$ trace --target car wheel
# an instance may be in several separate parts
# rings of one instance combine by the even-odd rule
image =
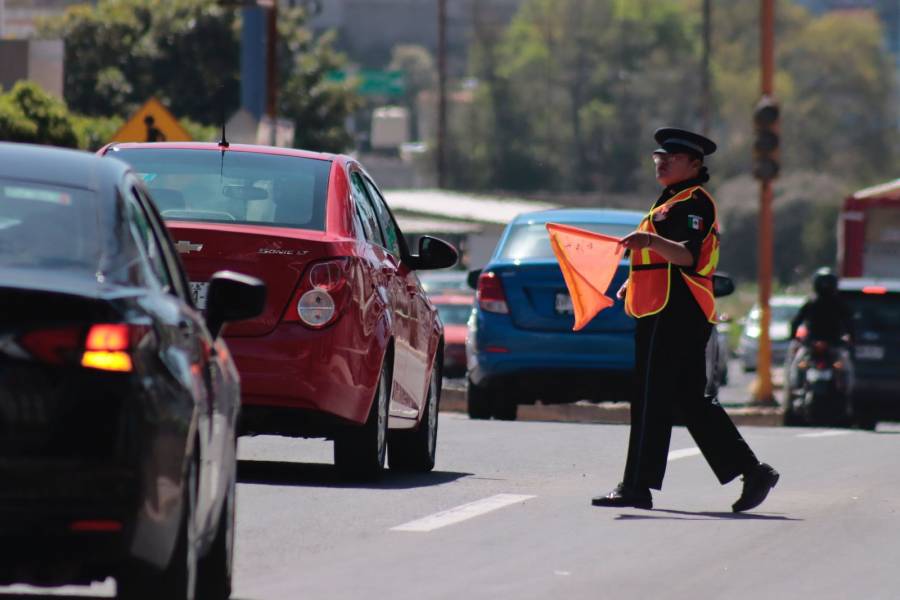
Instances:
[[[432,372],[428,390],[428,395],[419,428],[413,431],[399,431],[390,433],[389,442],[389,464],[391,469],[418,472],[429,472],[433,469],[435,464],[438,424],[439,404],[441,388],[441,371],[436,365]]]
[[[467,378],[467,384],[466,388],[468,416],[472,419],[482,420],[491,418],[492,412],[490,390],[485,386],[477,385]]]
[[[517,414],[518,404],[513,398],[501,393],[497,393],[493,395],[491,408],[493,417],[498,420],[513,421],[517,419]]]
[[[366,422],[363,426],[347,428],[336,435],[334,442],[334,458],[337,468],[344,476],[352,479],[371,480],[379,478],[384,468],[386,456],[391,383],[391,372],[386,360],[382,368],[376,388],[375,396]]]
[[[122,600],[159,600],[163,598],[170,600],[193,600],[200,597],[195,596],[198,564],[196,550],[197,542],[194,524],[197,502],[198,480],[198,467],[196,459],[190,462],[184,485],[184,504],[176,544],[167,568],[161,571],[148,564],[136,561],[126,566],[117,577],[117,599]]]
[[[197,584],[197,591],[196,596],[198,600],[227,600],[231,596],[235,521],[235,484],[233,479],[228,488],[228,492],[222,507],[215,537],[206,555],[200,558],[198,565]]]

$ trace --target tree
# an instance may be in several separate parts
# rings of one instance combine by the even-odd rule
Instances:
[[[78,147],[78,139],[65,104],[47,93],[35,83],[22,81],[16,84],[8,94],[0,96],[0,139],[12,141],[46,144],[65,147]]]
[[[416,140],[420,139],[418,102],[419,94],[424,91],[434,90],[437,82],[437,73],[433,58],[429,51],[424,47],[416,45],[400,45],[394,47],[388,69],[404,72],[406,89],[403,97],[411,118],[411,131],[412,139]]]
[[[239,108],[240,36],[239,12],[211,0],[99,0],[94,7],[83,5],[71,7],[61,16],[45,20],[41,25],[41,34],[65,39],[66,55],[65,97],[74,111],[90,116],[127,116],[153,95],[179,116],[198,124],[218,124],[223,110],[229,115]],[[355,105],[355,95],[347,85],[328,81],[327,74],[343,65],[343,57],[332,50],[332,35],[315,38],[305,25],[306,17],[301,9],[284,9],[280,14],[280,114],[297,121],[295,144],[326,150],[344,150],[350,142],[344,123]]]
[[[359,98],[349,83],[336,81],[328,75],[345,67],[346,57],[333,49],[335,34],[331,31],[317,38],[304,26],[306,15],[301,9],[290,9],[280,12],[279,26],[281,45],[279,53],[279,80],[284,82],[279,95],[279,114],[295,122],[294,146],[325,152],[341,152],[351,146],[353,141],[346,125],[347,119],[359,105]]]

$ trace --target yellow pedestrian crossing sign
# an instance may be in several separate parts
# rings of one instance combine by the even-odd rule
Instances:
[[[114,135],[110,142],[159,142],[192,141],[192,138],[163,104],[154,98],[150,98]]]

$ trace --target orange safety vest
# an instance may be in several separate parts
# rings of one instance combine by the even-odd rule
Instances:
[[[710,195],[698,185],[682,191],[649,212],[639,225],[637,230],[657,234],[653,218],[657,213],[667,211],[675,204],[691,198],[696,190],[700,190],[709,197],[713,204],[714,219],[708,234],[702,243],[696,269],[692,270],[675,266],[710,323],[716,323],[715,300],[713,290],[713,277],[719,258],[719,233],[715,203]],[[632,249],[630,259],[630,270],[625,305],[626,313],[637,318],[653,315],[662,311],[668,303],[670,291],[672,264],[660,255],[649,249]]]

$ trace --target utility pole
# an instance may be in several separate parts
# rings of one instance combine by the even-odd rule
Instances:
[[[702,103],[701,112],[702,132],[704,136],[709,136],[712,104],[710,60],[711,50],[712,10],[711,4],[712,0],[703,0],[703,35],[702,64]]]
[[[778,143],[777,127],[779,114],[777,105],[774,101],[774,0],[761,0],[761,86],[762,98],[755,111],[754,118],[758,136],[754,150],[757,158],[755,173],[760,182],[758,273],[760,324],[757,377],[753,389],[753,405],[775,405],[771,375],[771,344],[770,335],[771,313],[769,302],[771,294],[773,259],[772,210],[772,182],[778,171],[777,153]]]
[[[268,16],[266,42],[267,48],[266,67],[267,79],[267,100],[266,113],[270,119],[270,145],[276,146],[277,129],[276,125],[278,112],[278,91],[277,68],[278,32],[277,26],[278,20],[278,0],[272,2],[268,10]]]
[[[439,75],[437,141],[437,150],[436,154],[438,182],[438,187],[442,189],[446,187],[446,154],[447,132],[447,51],[446,28],[447,24],[446,5],[446,0],[437,0],[438,4],[438,71]]]
[[[0,0],[0,39],[3,39],[5,36],[5,0]]]

